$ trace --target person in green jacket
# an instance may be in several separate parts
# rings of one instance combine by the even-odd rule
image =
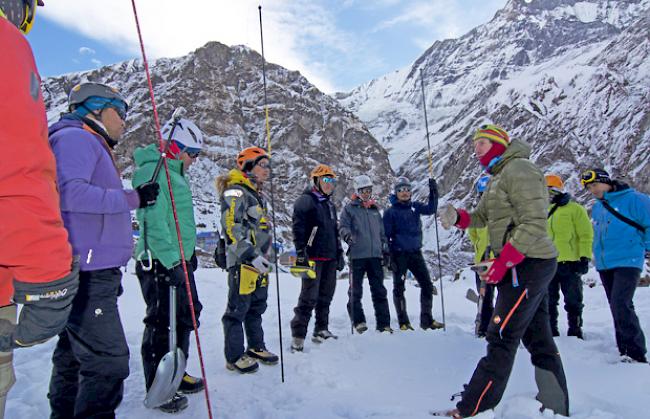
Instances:
[[[192,316],[179,244],[166,172],[163,168],[159,173],[156,180],[161,190],[155,205],[137,211],[140,235],[136,248],[136,272],[147,308],[144,320],[145,326],[141,349],[146,390],[151,387],[160,361],[169,350],[168,338],[169,316],[169,286],[177,287],[177,343],[187,358],[189,354],[190,335],[193,328]],[[168,152],[166,157],[182,241],[194,311],[197,323],[202,307],[198,297],[193,272],[198,267],[195,252],[196,232],[192,194],[186,173],[190,166],[195,162],[203,147],[203,136],[199,128],[189,120],[180,119],[173,128],[173,121],[168,122],[161,131],[163,138],[168,139],[173,129]],[[132,182],[134,187],[150,181],[161,155],[157,144],[135,149],[134,156],[136,166]],[[169,414],[186,409],[188,401],[184,395],[204,390],[203,380],[185,373],[176,394],[171,400],[157,408]]]
[[[548,315],[548,286],[555,273],[557,252],[546,231],[548,194],[543,174],[529,159],[531,152],[530,146],[521,141],[511,140],[506,131],[496,125],[488,124],[480,127],[473,135],[474,152],[480,163],[493,176],[476,209],[471,213],[448,204],[441,212],[440,221],[444,228],[488,227],[489,245],[497,258],[482,263],[477,268],[485,268],[478,273],[489,284],[497,284],[498,292],[494,312],[487,333],[487,355],[480,360],[455,409],[441,413],[455,418],[473,416],[498,404],[506,388],[520,341],[531,354],[538,391],[536,398],[543,407],[566,417],[569,413],[569,400],[566,380],[561,359],[550,330]]]
[[[553,336],[559,336],[558,323],[558,305],[560,289],[562,290],[569,324],[567,335],[583,339],[582,324],[583,294],[583,288],[581,276],[588,272],[592,251],[593,235],[593,228],[586,210],[583,206],[572,200],[569,194],[564,192],[564,183],[558,175],[548,173],[545,177],[550,197],[550,204],[547,222],[547,230],[558,251],[558,267],[555,275],[549,286],[549,318]]]
[[[475,332],[477,337],[482,338],[486,337],[488,327],[493,311],[494,285],[488,284],[480,278],[479,274],[475,272],[477,290],[479,294],[479,298],[477,310],[476,325]],[[487,226],[480,228],[469,228],[468,231],[469,238],[474,248],[474,263],[477,264],[494,256],[490,249]],[[476,183],[476,190],[480,198],[487,188],[490,180],[489,174],[483,174]]]

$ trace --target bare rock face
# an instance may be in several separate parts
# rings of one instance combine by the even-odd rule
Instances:
[[[592,201],[580,188],[579,173],[587,167],[601,166],[645,193],[650,193],[650,41],[650,0],[623,1],[589,0],[584,1],[538,0],[527,3],[522,0],[511,0],[489,22],[474,29],[460,38],[435,42],[413,65],[367,83],[348,93],[339,93],[336,97],[363,120],[390,153],[391,164],[399,175],[407,175],[419,181],[419,197],[425,194],[424,181],[429,171],[421,86],[424,82],[432,151],[433,172],[441,188],[441,203],[451,202],[458,206],[470,207],[478,200],[472,186],[482,170],[473,156],[470,136],[481,123],[492,122],[503,126],[512,136],[530,143],[533,148],[532,160],[545,171],[562,175],[569,191],[590,208]],[[450,269],[468,261],[469,245],[460,232],[442,232],[441,243]],[[429,218],[426,248],[435,249],[433,221]]]
[[[214,185],[214,177],[234,167],[236,154],[243,148],[254,145],[267,148],[262,60],[260,55],[244,46],[230,47],[216,42],[211,42],[184,57],[158,60],[151,66],[155,96],[162,125],[176,107],[183,106],[187,111],[186,117],[196,122],[206,136],[206,150],[189,171],[195,199],[198,226],[213,230],[219,225],[218,197]],[[360,120],[331,97],[322,93],[297,72],[266,63],[266,78],[276,223],[285,240],[291,239],[288,229],[294,200],[309,185],[308,174],[317,163],[329,163],[340,177],[334,197],[337,204],[351,192],[351,179],[358,174],[367,173],[376,181],[378,194],[386,195],[393,175],[385,149],[371,135]],[[142,63],[139,59],[112,65],[93,71],[48,78],[43,83],[50,124],[66,109],[67,94],[74,85],[82,81],[107,83],[119,89],[130,103],[127,132],[116,148],[116,159],[124,177],[129,178],[133,171],[132,155],[135,148],[157,141],[152,108]],[[270,185],[266,185],[265,193],[270,199]]]

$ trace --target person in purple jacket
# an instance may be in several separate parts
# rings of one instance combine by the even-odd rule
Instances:
[[[122,399],[124,379],[129,375],[129,351],[118,311],[117,298],[122,292],[120,267],[126,265],[132,254],[133,246],[130,210],[154,205],[159,189],[158,183],[146,183],[134,190],[124,190],[112,151],[124,131],[128,104],[118,91],[106,85],[94,83],[83,83],[72,88],[69,97],[69,112],[49,128],[49,140],[56,159],[61,212],[73,251],[80,259],[79,287],[66,327],[60,335],[52,358],[53,367],[48,396],[51,408],[51,418],[115,418],[115,411]]]

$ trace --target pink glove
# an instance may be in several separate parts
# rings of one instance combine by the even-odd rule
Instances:
[[[498,284],[506,274],[508,270],[520,263],[525,259],[525,255],[519,252],[509,241],[502,250],[498,258],[490,260],[491,263],[484,274],[479,274],[482,280],[485,280],[487,284]]]

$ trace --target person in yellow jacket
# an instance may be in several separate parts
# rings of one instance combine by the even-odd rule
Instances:
[[[559,293],[561,288],[564,298],[564,307],[567,314],[569,325],[567,335],[583,339],[582,322],[583,296],[583,289],[581,275],[587,274],[592,253],[593,233],[593,228],[586,210],[583,206],[571,199],[571,195],[564,192],[564,183],[558,175],[548,173],[545,177],[549,191],[550,203],[547,224],[547,231],[559,253],[557,271],[549,286],[549,318],[553,336],[559,336],[558,321],[558,311]]]
[[[487,331],[493,311],[494,285],[488,284],[480,278],[479,274],[475,272],[477,290],[479,293],[479,297],[475,332],[477,337],[482,338],[486,336]],[[474,263],[476,264],[494,257],[490,249],[488,231],[486,226],[481,228],[468,228],[469,238],[474,248]],[[483,174],[477,181],[475,185],[479,198],[487,188],[491,177],[487,174]]]

